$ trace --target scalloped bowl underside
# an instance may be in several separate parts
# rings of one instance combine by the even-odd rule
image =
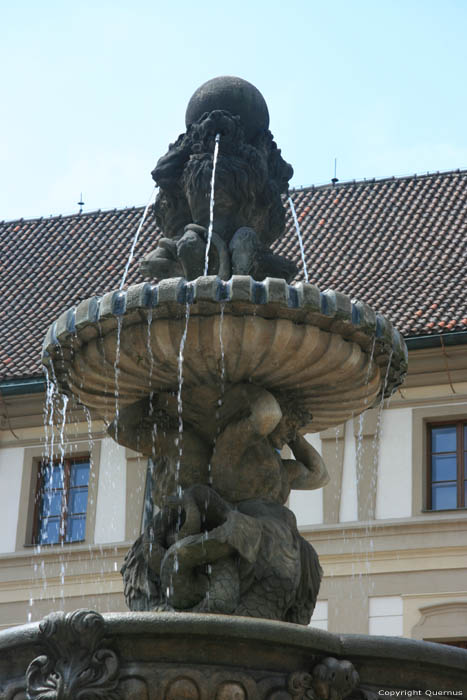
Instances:
[[[167,280],[156,285],[145,284],[132,286],[125,292],[112,292],[101,298],[88,299],[62,315],[50,329],[44,344],[43,362],[53,374],[61,391],[75,396],[82,404],[95,409],[107,421],[113,420],[117,410],[153,393],[177,393],[181,366],[183,379],[184,419],[195,413],[198,421],[212,420],[218,403],[228,385],[251,381],[275,393],[291,395],[300,408],[312,414],[313,419],[306,430],[317,431],[339,424],[371,407],[380,397],[390,395],[401,382],[407,366],[405,343],[389,323],[362,304],[353,304],[343,295],[332,292],[321,293],[311,285],[288,286],[283,280],[267,280],[260,284],[247,277],[236,277],[226,284],[215,277],[205,277],[190,283],[177,279]],[[183,361],[180,365],[180,353],[184,338]]]

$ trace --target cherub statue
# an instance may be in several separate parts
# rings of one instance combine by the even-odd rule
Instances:
[[[288,397],[276,398],[269,390],[250,384],[232,386],[225,394],[223,410],[219,411],[219,431],[210,442],[191,426],[184,425],[183,445],[173,420],[165,414],[165,426],[159,408],[140,402],[138,408],[120,416],[119,443],[135,445],[135,435],[139,437],[139,450],[152,454],[155,462],[154,500],[162,509],[127,555],[123,569],[126,601],[131,609],[170,608],[180,610],[199,610],[265,617],[308,624],[318,592],[321,572],[315,550],[299,535],[293,513],[284,506],[291,489],[313,489],[325,485],[329,479],[323,459],[298,431],[311,416],[299,414]],[[278,453],[287,443],[296,459],[285,459]],[[147,427],[156,420],[160,423],[157,432]]]

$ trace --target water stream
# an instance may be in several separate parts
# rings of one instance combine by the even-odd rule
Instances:
[[[57,413],[61,414],[61,422],[60,435],[63,436],[68,398],[63,396],[61,409],[57,409],[57,401],[60,396],[57,389],[57,381],[53,364],[50,369],[44,368],[46,383],[46,393],[43,412],[44,432],[44,439],[42,459],[38,478],[43,478],[44,488],[51,488],[53,476],[53,462],[55,449],[55,421]],[[47,533],[49,518],[51,514],[51,499],[46,502],[38,501],[35,506],[41,509],[41,530],[38,534],[38,538],[34,545],[34,555],[35,559],[30,584],[31,584],[27,614],[27,622],[32,622],[34,613],[35,595],[38,588],[39,577],[42,581],[42,590],[38,599],[44,598],[47,587],[47,581],[44,558],[39,564],[38,559],[42,551],[43,532]],[[61,437],[59,446],[61,463],[63,462],[64,454],[64,441]],[[39,494],[37,498],[42,498]]]
[[[150,391],[149,394],[149,418],[153,415],[154,410],[153,405],[154,391],[152,387],[152,381],[154,366],[154,355],[152,347],[151,335],[152,321],[152,309],[149,309],[147,317],[147,336],[146,343],[149,360],[149,369],[148,382]],[[155,453],[157,433],[157,424],[155,420],[151,431],[152,441],[152,445],[150,465],[151,473],[154,468],[154,464],[156,457]]]
[[[359,416],[359,426],[356,441],[356,471],[357,485],[359,481],[362,473],[362,458],[363,436],[364,412],[366,410],[368,402],[368,398],[366,398],[364,411]],[[373,362],[376,342],[376,337],[374,337],[372,343],[366,376],[365,381],[365,386],[368,386],[373,366]]]
[[[51,366],[52,376],[52,380],[47,371],[46,374],[46,399],[44,413],[45,439],[44,454],[45,460],[49,465],[53,462],[54,448],[54,410],[55,398],[58,394],[57,389],[57,385],[53,365]]]
[[[187,299],[185,309],[185,326],[180,341],[177,365],[178,363],[178,383],[177,400],[178,422],[178,435],[175,442],[178,449],[178,454],[175,473],[175,482],[176,498],[178,499],[177,508],[177,515],[176,532],[180,531],[182,514],[182,497],[183,493],[180,481],[180,475],[181,463],[183,455],[183,402],[182,393],[184,378],[183,374],[184,354],[185,345],[187,337],[190,314],[189,289],[189,285],[187,285]],[[175,555],[173,567],[173,573],[177,573],[179,564],[177,555]],[[171,580],[168,589],[166,593],[168,599],[173,591],[173,584]]]
[[[220,307],[219,337],[219,341],[221,353],[221,364],[220,368],[221,388],[221,395],[219,399],[219,407],[223,406],[222,405],[225,391],[225,351],[223,339],[223,332],[224,318],[225,304],[221,302]]]
[[[206,245],[205,258],[204,276],[208,275],[209,255],[211,243],[213,227],[215,196],[215,177],[219,148],[220,138],[220,134],[217,134],[215,138],[215,144],[213,158],[213,166],[211,179],[210,198],[210,216],[207,241]]]
[[[352,577],[358,577],[362,600],[372,595],[374,585],[371,576],[371,559],[374,549],[374,542],[372,536],[372,530],[376,516],[376,492],[378,475],[380,446],[382,435],[382,413],[384,406],[384,396],[387,386],[392,356],[391,352],[381,385],[381,399],[377,408],[376,425],[371,448],[368,444],[366,449],[371,449],[373,460],[367,497],[367,501],[363,504],[365,510],[369,511],[369,518],[363,523],[364,529],[355,533],[355,545],[352,547],[353,553],[363,560],[364,568],[359,574],[353,573]],[[364,475],[363,451],[365,415],[363,411],[359,416],[358,423],[358,431],[355,437],[355,457],[357,492],[357,500],[359,496],[359,484]],[[373,337],[365,383],[368,384],[374,364],[374,357],[376,341]],[[374,496],[375,500],[375,510],[370,508]]]
[[[118,432],[119,410],[119,383],[120,367],[119,369],[120,357],[121,329],[122,325],[122,316],[118,315],[117,320],[116,352],[115,356],[114,365],[115,388],[114,392],[115,400],[115,441],[118,442]]]
[[[220,380],[220,395],[217,401],[216,414],[215,413],[216,433],[213,442],[213,446],[211,459],[208,465],[208,483],[212,486],[212,468],[211,461],[216,451],[216,442],[221,430],[221,425],[220,421],[221,417],[221,410],[224,402],[225,386],[225,350],[223,338],[223,330],[224,318],[225,304],[221,302],[220,307],[219,330],[220,362],[219,372]]]
[[[183,453],[183,408],[182,391],[184,378],[183,374],[184,352],[188,329],[190,314],[190,304],[187,300],[185,308],[185,325],[180,342],[178,358],[178,387],[177,398],[178,420],[179,433],[177,438],[178,454],[175,477],[176,483],[176,490],[178,498],[182,496],[182,492],[180,484],[180,470]]]
[[[67,485],[64,479],[65,440],[64,436],[66,420],[66,413],[68,402],[68,396],[62,393],[61,421],[59,431],[59,441],[60,459],[59,463],[61,475],[61,485],[63,489],[64,501],[67,502],[67,492],[66,494]],[[61,519],[60,530],[60,541],[63,546],[65,535],[65,530],[66,516]],[[62,572],[61,576],[62,580],[62,587],[64,582],[64,578],[63,563],[62,565]]]
[[[294,222],[297,235],[299,243],[300,250],[305,282],[308,284],[309,280],[304,250],[302,237],[299,223],[293,201],[289,195],[288,200]]]
[[[145,220],[156,190],[156,186],[152,189],[150,197],[148,200],[141,219],[135,234],[130,251],[129,257],[126,265],[119,289],[121,291],[125,283],[129,268],[133,259],[135,248],[141,231]]]
[[[373,452],[374,458],[373,467],[373,472],[377,471],[379,460],[379,456],[381,444],[382,422],[382,417],[385,399],[385,394],[387,387],[393,352],[391,349],[389,355],[383,383],[380,403],[378,409],[376,427],[373,444]]]
[[[372,535],[372,527],[373,523],[376,518],[376,504],[379,462],[383,428],[383,413],[385,401],[388,408],[389,403],[389,399],[385,399],[385,395],[388,383],[393,353],[392,348],[389,355],[382,387],[381,398],[377,411],[376,427],[372,444],[373,462],[371,476],[370,488],[369,492],[374,494],[375,498],[375,511],[373,514],[373,522],[367,522],[366,533],[369,543],[369,547],[367,551],[367,564],[369,569],[369,557],[374,553],[374,541]],[[368,593],[372,594],[373,584],[372,584]]]

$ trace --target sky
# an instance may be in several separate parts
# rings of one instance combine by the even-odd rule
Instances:
[[[285,159],[294,166],[293,187],[323,184],[333,178],[335,157],[339,181],[467,168],[467,0],[291,0],[179,1],[122,0],[0,0],[0,86],[2,98],[0,113],[0,220],[76,213],[82,192],[85,211],[145,205],[153,188],[150,173],[159,157],[184,129],[184,114],[189,98],[199,85],[217,75],[237,75],[255,84],[268,102],[271,129]]]

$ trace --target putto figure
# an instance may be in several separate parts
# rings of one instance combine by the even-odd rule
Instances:
[[[232,274],[249,275],[261,281],[267,276],[291,280],[298,271],[294,263],[272,252],[269,246],[284,234],[285,216],[281,195],[286,194],[293,169],[283,158],[268,128],[269,118],[264,98],[254,86],[238,78],[222,77],[210,81],[198,89],[191,99],[186,112],[187,129],[160,159],[152,173],[153,178],[160,189],[154,208],[157,223],[163,233],[156,249],[148,254],[141,263],[142,274],[146,277],[161,279],[180,276],[191,281],[204,273],[206,248],[210,216],[210,197],[216,139],[219,149],[215,172],[215,206],[208,272],[228,280]]]
[[[329,477],[322,458],[298,431],[312,417],[295,410],[288,396],[278,399],[266,389],[247,384],[238,384],[227,391],[219,419],[219,432],[208,440],[192,426],[185,425],[181,451],[176,416],[162,416],[161,406],[142,401],[121,411],[118,429],[120,443],[134,446],[153,457],[155,464],[153,499],[161,509],[127,554],[123,570],[126,602],[131,609],[168,609],[211,612],[261,617],[308,624],[319,589],[321,570],[315,550],[298,532],[295,516],[285,505],[291,489],[315,489],[326,485]],[[281,457],[279,452],[287,444],[295,459]],[[157,420],[158,430],[148,429]]]

